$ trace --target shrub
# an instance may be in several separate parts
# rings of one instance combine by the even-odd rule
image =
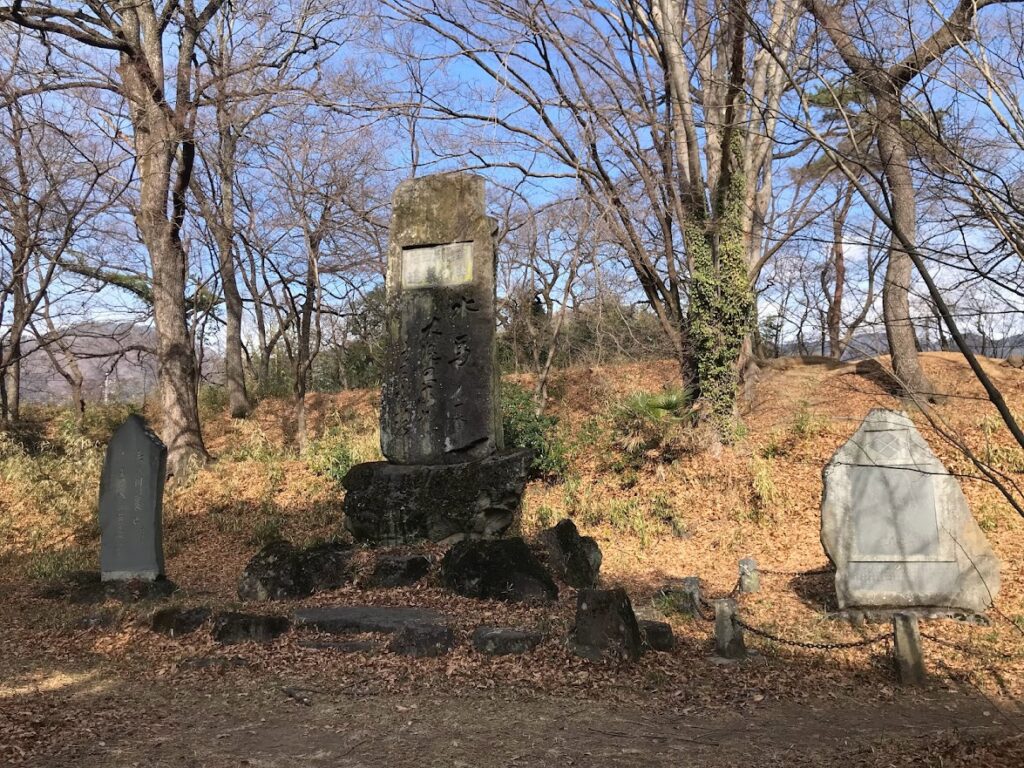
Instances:
[[[556,478],[563,475],[567,468],[567,447],[558,432],[558,421],[554,416],[538,415],[532,395],[523,387],[507,382],[502,384],[501,392],[502,420],[505,444],[508,448],[530,448],[534,454],[531,474],[536,477]]]
[[[339,427],[335,426],[330,428],[308,445],[305,457],[307,464],[312,471],[327,477],[339,484],[348,472],[357,462],[349,443],[349,435]]]
[[[226,411],[228,404],[228,396],[226,387],[213,384],[205,383],[200,386],[198,393],[198,405],[201,419],[207,421]]]
[[[694,401],[693,391],[688,388],[678,388],[655,393],[641,392],[633,394],[615,408],[613,421],[619,447],[630,456],[636,457],[653,452],[666,452],[682,427],[692,424]]]

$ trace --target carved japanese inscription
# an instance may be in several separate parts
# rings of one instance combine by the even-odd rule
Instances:
[[[492,220],[485,215],[483,179],[469,173],[435,175],[405,182],[397,189],[393,203],[387,274],[389,347],[381,407],[381,450],[390,461],[401,464],[438,464],[459,463],[485,458],[502,446],[495,353],[495,257]]]

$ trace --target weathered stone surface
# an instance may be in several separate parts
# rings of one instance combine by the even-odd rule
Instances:
[[[739,577],[738,585],[740,593],[757,593],[760,589],[760,573],[755,559],[748,557],[740,560],[738,565]]]
[[[711,601],[715,616],[715,651],[719,657],[727,659],[742,659],[747,655],[743,630],[735,621],[737,605],[734,599],[717,599]]]
[[[1006,357],[1005,362],[1009,367],[1019,369],[1024,368],[1024,355],[1017,353],[1012,353]]]
[[[324,632],[338,634],[351,634],[368,632],[393,633],[409,626],[420,626],[442,624],[444,619],[442,615],[430,609],[411,607],[365,606],[330,606],[328,607],[301,609],[295,613],[294,620],[297,627],[309,628]]]
[[[565,519],[553,527],[542,532],[538,537],[539,542],[547,552],[548,563],[557,577],[568,585],[577,588],[592,588],[597,586],[602,558],[602,554],[595,538],[581,536],[572,520]]]
[[[366,581],[366,586],[388,588],[411,586],[425,577],[429,571],[431,562],[428,558],[422,555],[408,555],[404,556],[391,556],[379,558],[372,573]]]
[[[325,542],[299,551],[296,558],[299,579],[307,594],[336,589],[351,581],[351,566],[352,550],[348,545],[337,542]]]
[[[944,606],[982,611],[991,604],[1000,586],[999,563],[973,517],[957,480],[949,474],[905,414],[881,409],[872,410],[848,442],[841,447],[824,470],[821,539],[826,552],[836,567],[835,583],[839,608]]]
[[[500,453],[471,463],[425,466],[416,466],[374,462],[355,465],[342,481],[347,493],[344,501],[345,525],[357,541],[384,544],[410,543],[424,539],[440,541],[457,534],[476,536],[498,536],[510,527],[519,511],[533,455],[528,449]]]
[[[477,651],[489,655],[505,655],[526,653],[537,647],[544,637],[541,633],[530,630],[489,626],[481,626],[475,630],[472,639],[472,644]]]
[[[239,583],[238,593],[241,600],[262,601],[306,596],[315,592],[336,589],[351,580],[350,562],[353,551],[344,544],[330,542],[299,550],[285,540],[278,540],[270,543],[254,555],[245,568]]]
[[[667,622],[644,619],[638,619],[638,624],[642,640],[643,647],[651,650],[664,652],[671,651],[674,646],[674,636],[672,628]]]
[[[216,641],[226,644],[245,642],[268,642],[289,630],[290,622],[285,616],[256,614],[239,612],[222,612],[214,616],[211,634]]]
[[[434,657],[443,655],[449,652],[455,645],[454,634],[449,627],[439,624],[425,624],[421,625],[413,624],[404,627],[395,633],[389,645],[389,651],[402,655],[421,657]]]
[[[485,214],[484,179],[471,173],[447,173],[413,179],[398,186],[393,198],[387,276],[389,346],[386,354],[381,415],[381,444],[383,455],[396,464],[462,463],[484,458],[503,446],[495,345],[496,316],[494,222]]]
[[[557,598],[558,589],[550,575],[521,538],[496,540],[471,540],[458,542],[446,553],[441,566],[441,578],[445,587],[463,596],[484,599],[494,599],[513,602],[534,601],[549,601]]]
[[[288,541],[276,540],[266,545],[250,559],[244,570],[238,586],[238,597],[243,600],[264,601],[299,596],[305,594],[305,588],[298,573],[296,549]]]
[[[918,685],[924,683],[926,676],[920,633],[917,616],[909,613],[896,613],[892,619],[894,638],[893,656],[898,679],[904,685]]]
[[[155,580],[164,574],[162,535],[162,500],[166,468],[166,448],[141,416],[132,414],[114,433],[108,445],[101,477],[99,498],[100,550],[100,567],[103,581],[142,580]]]
[[[621,587],[609,590],[583,589],[578,593],[577,600],[576,622],[570,636],[570,646],[577,655],[594,661],[606,658],[636,661],[642,652],[642,641],[639,627],[628,595]]]
[[[211,614],[210,608],[200,607],[186,609],[178,607],[169,607],[155,611],[150,620],[150,627],[152,631],[174,637],[191,633],[199,629]]]

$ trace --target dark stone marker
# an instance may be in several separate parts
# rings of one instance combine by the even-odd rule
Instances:
[[[108,446],[101,478],[99,500],[99,517],[101,540],[101,576],[103,581],[155,580],[163,576],[164,568],[161,510],[166,467],[166,448],[142,417],[133,414],[116,430]]]
[[[548,572],[521,538],[496,540],[468,540],[459,542],[446,553],[441,565],[441,580],[445,587],[462,596],[483,599],[495,599],[510,602],[554,601],[557,597],[558,589]]]
[[[484,178],[469,173],[449,173],[408,180],[399,186],[393,198],[387,277],[390,345],[387,356],[381,411],[381,443],[383,455],[396,464],[435,464],[460,463],[485,458],[503,446],[495,353],[495,223],[485,213]]]
[[[642,650],[642,640],[639,626],[627,593],[621,587],[609,590],[583,589],[578,593],[577,600],[576,622],[570,637],[570,646],[574,653],[584,658],[595,661],[605,658],[635,661],[640,657]]]

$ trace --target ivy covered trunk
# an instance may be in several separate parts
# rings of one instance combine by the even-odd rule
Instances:
[[[716,224],[712,227],[694,217],[685,225],[684,238],[690,262],[691,275],[688,323],[696,391],[706,416],[714,421],[725,435],[733,421],[739,380],[739,363],[745,338],[753,328],[754,298],[749,282],[743,212],[746,182],[742,173],[730,173],[722,179],[723,186]],[[729,143],[730,164],[733,169],[742,167],[742,149],[739,137],[734,135]]]

